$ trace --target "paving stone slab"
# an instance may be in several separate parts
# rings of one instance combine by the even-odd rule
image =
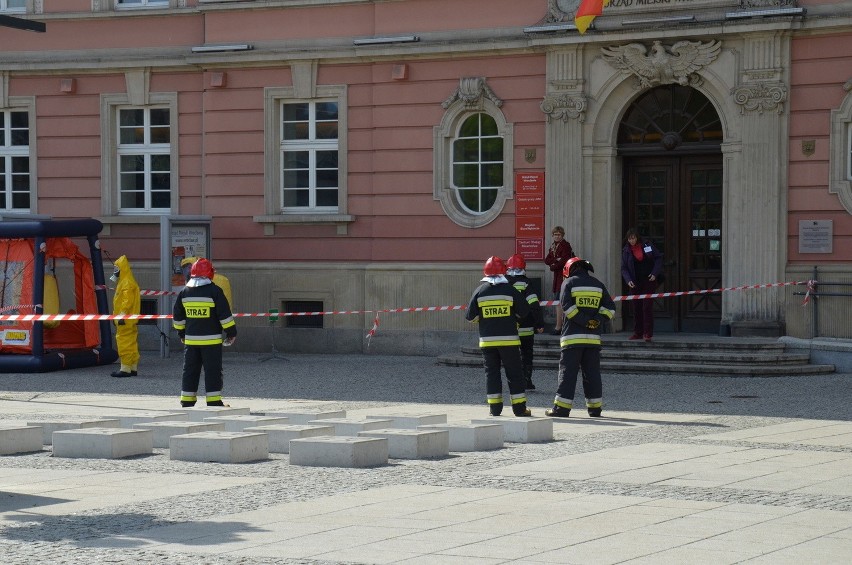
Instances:
[[[268,437],[265,433],[245,432],[209,431],[171,436],[169,443],[170,459],[177,460],[202,462],[241,463],[268,459]]]
[[[323,436],[333,436],[335,431],[333,426],[319,425],[303,425],[280,424],[276,425],[267,425],[248,427],[242,430],[248,432],[258,432],[268,434],[269,451],[272,453],[289,453],[290,450],[289,445],[291,440],[301,438]]]
[[[314,437],[290,440],[290,464],[304,466],[351,467],[357,468],[381,466],[388,464],[388,440],[384,438],[340,436],[319,436]]]
[[[268,411],[263,414],[267,416],[275,416],[288,418],[288,424],[301,425],[307,425],[313,420],[346,418],[346,410],[285,410],[283,411]]]
[[[503,416],[492,417],[480,419],[472,419],[470,423],[477,424],[491,424],[498,423],[502,425],[504,429],[504,441],[516,443],[529,443],[553,441],[553,420],[550,418],[546,418]]]
[[[385,420],[388,419],[392,421],[391,428],[396,428],[416,430],[419,426],[431,424],[439,424],[447,422],[447,414],[432,413],[412,414],[395,414],[389,413],[382,415],[378,414],[372,415],[367,415],[366,418],[371,419]]]
[[[114,459],[146,454],[151,454],[153,450],[153,433],[149,430],[131,430],[120,428],[83,428],[57,431],[53,434],[53,457],[77,458]]]
[[[175,435],[181,435],[206,431],[225,431],[225,427],[223,423],[203,422],[175,421],[162,421],[158,422],[145,422],[134,424],[133,429],[147,429],[152,431],[153,435],[153,447],[158,448],[169,448],[169,442],[171,437]]]
[[[245,428],[250,427],[266,425],[275,425],[288,424],[289,420],[285,417],[280,417],[256,415],[249,415],[242,414],[238,415],[232,415],[208,417],[204,419],[205,422],[220,423],[224,425],[225,431],[234,432],[244,431]]]
[[[445,430],[429,430],[399,429],[395,428],[359,432],[357,437],[380,437],[388,440],[388,454],[390,458],[401,459],[425,459],[445,457],[449,455],[449,432]]]
[[[119,419],[95,419],[73,418],[62,418],[60,419],[49,419],[30,421],[26,422],[28,426],[37,426],[42,428],[43,440],[43,445],[52,445],[53,441],[52,436],[55,431],[79,429],[92,428],[121,428]]]
[[[432,424],[417,427],[426,430],[435,429],[448,431],[449,439],[449,451],[463,452],[478,451],[484,451],[500,449],[504,446],[504,426],[496,423],[484,424],[447,423],[449,424]]]
[[[250,415],[250,409],[246,407],[219,407],[195,406],[197,407],[183,408],[181,410],[187,413],[190,421],[203,422],[205,418],[217,416],[236,415]]]
[[[329,425],[334,427],[336,436],[357,436],[358,432],[388,428],[391,426],[391,420],[383,420],[364,418],[330,418],[318,420],[310,421],[309,424],[320,425]]]
[[[0,424],[0,455],[8,455],[22,453],[41,451],[43,446],[43,433],[41,427],[37,426],[30,426],[7,424]]]

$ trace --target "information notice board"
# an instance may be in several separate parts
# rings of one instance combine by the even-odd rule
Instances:
[[[516,226],[515,230],[516,252],[522,254],[526,260],[544,260],[543,246],[545,230],[544,225],[544,171],[525,171],[515,173]]]

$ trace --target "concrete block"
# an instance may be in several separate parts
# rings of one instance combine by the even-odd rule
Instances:
[[[281,425],[267,425],[248,427],[242,430],[248,432],[258,432],[268,434],[269,451],[272,453],[289,453],[290,440],[310,437],[325,436],[333,436],[335,431],[333,426],[320,425],[296,425],[285,424]]]
[[[185,412],[162,412],[153,411],[149,412],[140,412],[110,416],[119,420],[119,427],[124,428],[133,429],[135,424],[139,423],[163,421],[188,421],[189,417]]]
[[[79,429],[61,430],[53,433],[53,457],[114,459],[146,454],[151,454],[153,450],[153,433],[149,430],[131,430],[119,428],[83,428]]]
[[[225,431],[234,432],[244,431],[245,428],[265,425],[288,424],[289,422],[286,417],[280,417],[253,415],[229,415],[225,416],[217,416],[205,418],[204,422],[221,423],[224,425]]]
[[[336,436],[357,436],[358,432],[389,428],[392,420],[383,420],[363,418],[330,418],[311,421],[308,424],[334,426]]]
[[[309,438],[295,439],[290,441],[290,464],[304,466],[351,467],[356,468],[382,466],[388,464],[388,440],[384,438],[360,437],[319,436]]]
[[[55,431],[79,429],[92,428],[120,428],[120,421],[117,419],[93,419],[71,418],[65,418],[63,419],[51,419],[30,421],[26,422],[28,426],[38,426],[42,428],[43,440],[43,445],[52,445],[52,436]]]
[[[499,416],[480,419],[473,419],[470,423],[477,424],[491,424],[498,423],[503,426],[504,438],[505,442],[524,443],[529,443],[553,441],[553,419],[544,417],[540,418],[530,417]]]
[[[241,463],[268,459],[268,436],[263,433],[214,431],[208,431],[172,436],[169,441],[170,459],[186,461],[231,463]]]
[[[504,427],[498,423],[478,424],[451,423],[453,424],[434,424],[417,427],[418,429],[431,430],[447,430],[449,435],[449,451],[462,452],[495,450],[504,447]]]
[[[41,451],[43,446],[43,433],[41,427],[37,426],[5,424],[0,424],[0,455],[5,455]]]
[[[153,434],[153,447],[158,448],[169,448],[170,438],[175,435],[180,435],[206,431],[225,431],[224,424],[220,423],[193,422],[185,421],[160,421],[158,422],[144,422],[134,424],[133,429],[144,429],[151,430]]]
[[[271,416],[284,417],[288,418],[288,424],[299,425],[306,425],[313,420],[346,418],[346,410],[287,410],[285,411],[275,411],[265,412],[265,416]]]
[[[358,437],[376,437],[388,439],[388,454],[390,458],[401,459],[424,459],[446,457],[449,453],[449,432],[445,430],[427,430],[397,429],[390,429],[363,431],[358,433]]]
[[[416,430],[419,426],[433,424],[447,423],[447,415],[434,413],[422,413],[420,414],[401,414],[367,415],[366,418],[371,419],[388,419],[392,421],[391,428],[395,428]]]
[[[196,406],[197,407],[185,408],[180,409],[188,415],[189,421],[203,422],[205,418],[218,416],[235,415],[246,415],[250,414],[250,408],[218,407]]]

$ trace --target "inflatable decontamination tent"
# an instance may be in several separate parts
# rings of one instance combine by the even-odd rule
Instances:
[[[100,247],[97,237],[102,228],[101,222],[93,219],[57,220],[0,222],[0,268],[3,277],[0,286],[0,315],[51,314],[109,314]],[[0,320],[0,372],[42,372],[113,363],[118,357],[112,345],[110,320],[70,320],[35,322],[16,319]],[[83,237],[88,241],[89,257],[85,256],[71,238]],[[73,304],[60,304],[60,297],[73,293]]]

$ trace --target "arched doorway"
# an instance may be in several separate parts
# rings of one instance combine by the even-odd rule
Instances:
[[[631,225],[653,241],[665,254],[665,278],[659,292],[719,288],[722,281],[722,238],[723,182],[721,145],[723,134],[719,116],[709,99],[691,86],[663,85],[649,90],[638,97],[626,110],[618,131],[618,151],[623,163],[623,232]],[[655,300],[656,331],[697,332],[717,332],[720,324],[722,309],[722,294],[714,293]],[[624,308],[625,327],[632,327],[632,308]]]

